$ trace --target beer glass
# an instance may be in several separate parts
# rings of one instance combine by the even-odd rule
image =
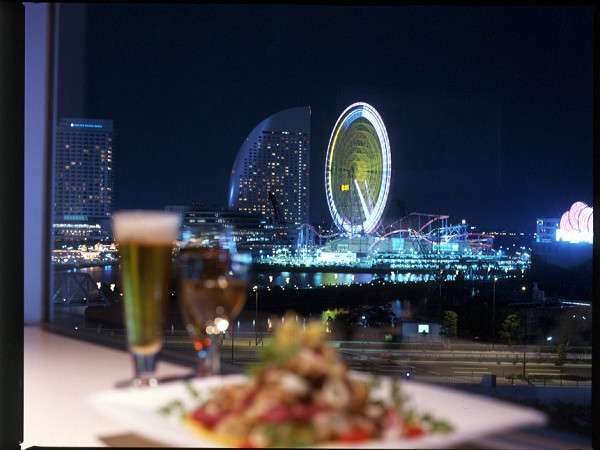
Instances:
[[[236,251],[230,228],[216,224],[212,224],[202,228],[196,228],[195,232],[196,238],[185,243],[182,247],[178,258],[179,274],[178,295],[182,314],[187,330],[191,337],[198,360],[196,370],[197,376],[206,376],[220,373],[220,347],[224,334],[233,327],[233,322],[240,312],[246,302],[247,278],[250,260],[250,255],[241,254]]]
[[[167,305],[168,291],[171,276],[172,254],[179,230],[180,218],[178,214],[156,211],[123,211],[113,214],[112,218],[114,239],[117,245],[120,258],[120,271],[128,347],[133,356],[135,371],[134,379],[126,384],[137,386],[150,386],[158,384],[155,377],[156,357],[163,344],[163,322]]]

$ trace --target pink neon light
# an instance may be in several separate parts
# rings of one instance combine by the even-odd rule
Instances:
[[[561,230],[567,231],[571,231],[572,227],[569,220],[569,213],[568,211],[562,214],[560,221],[560,225],[559,226]]]
[[[594,230],[588,229],[588,221],[590,217],[593,213],[593,209],[589,207],[585,207],[580,213],[578,219],[578,228],[579,230],[585,232],[592,231]]]
[[[593,208],[589,207],[586,203],[578,201],[572,204],[569,210],[564,213],[561,217],[559,227],[563,231],[568,232],[572,231],[579,232],[588,232],[593,233]]]
[[[575,202],[571,207],[568,213],[568,217],[571,227],[571,229],[575,230],[579,230],[579,226],[578,222],[579,218],[579,214],[588,206],[582,202]]]

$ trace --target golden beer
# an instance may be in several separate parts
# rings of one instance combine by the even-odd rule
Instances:
[[[152,385],[156,383],[154,376],[156,363],[155,356],[162,347],[163,339],[163,323],[168,299],[172,261],[172,252],[179,229],[180,215],[159,211],[124,211],[113,214],[113,232],[120,256],[120,272],[123,295],[124,315],[129,349],[134,355],[135,372],[134,385]]]
[[[129,346],[132,351],[139,354],[153,354],[159,351],[162,345],[163,333],[163,324],[171,272],[171,261],[172,245],[167,245],[130,242],[121,242],[118,247],[121,258],[121,277],[125,319]]]

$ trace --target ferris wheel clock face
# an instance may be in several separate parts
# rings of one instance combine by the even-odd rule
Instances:
[[[391,167],[391,156],[388,135],[381,117],[371,105],[362,102],[352,104],[342,112],[335,125],[331,135],[327,151],[325,173],[326,194],[329,209],[336,226],[344,233],[370,233],[377,227],[384,211],[390,187]]]

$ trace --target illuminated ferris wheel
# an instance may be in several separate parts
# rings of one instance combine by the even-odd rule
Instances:
[[[373,232],[379,223],[385,208],[390,187],[391,169],[391,154],[387,132],[381,116],[370,104],[359,102],[351,105],[342,112],[333,129],[327,151],[325,173],[325,185],[328,206],[335,224],[343,232],[352,234]]]

